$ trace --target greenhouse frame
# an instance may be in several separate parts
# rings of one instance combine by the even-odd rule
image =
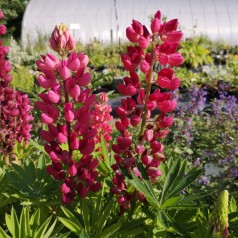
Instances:
[[[131,19],[135,19],[142,22],[147,22],[147,27],[150,22],[150,18],[157,10],[161,10],[163,17],[170,19],[178,18],[180,23],[180,28],[183,30],[185,39],[197,35],[203,34],[207,36],[212,40],[224,41],[232,45],[238,45],[238,0],[201,0],[197,1],[193,0],[134,0],[105,0],[101,1],[97,0],[31,0],[28,5],[24,15],[22,26],[22,42],[25,46],[29,43],[36,41],[39,36],[49,35],[56,24],[61,23],[65,23],[69,25],[75,37],[82,43],[87,43],[91,40],[96,39],[106,43],[118,42],[120,40],[125,40],[125,30],[131,23]]]

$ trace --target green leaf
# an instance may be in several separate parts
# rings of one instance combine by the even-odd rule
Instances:
[[[175,204],[183,199],[183,196],[175,196],[177,197],[173,197],[168,199],[162,204],[160,208],[163,209],[164,209]]]
[[[90,238],[86,231],[84,230],[82,230],[79,236],[79,238]]]
[[[156,217],[155,220],[156,218],[156,223],[157,227],[167,230],[170,226],[170,225],[169,221],[165,215],[161,210],[160,212],[158,212]]]
[[[156,196],[154,192],[154,190],[152,186],[149,178],[142,163],[138,161],[137,162],[136,161],[137,167],[141,175],[142,179],[142,180],[145,184],[151,195],[154,199],[156,201],[157,201]]]
[[[119,231],[119,232],[123,231],[127,231],[131,229],[137,228],[143,224],[145,223],[143,222],[145,222],[147,218],[141,218],[127,222],[123,222],[123,224]]]
[[[181,161],[181,166],[178,174],[177,175],[177,179],[175,180],[179,180],[184,177],[185,174],[187,169],[188,163],[186,159],[183,159],[182,163]]]
[[[196,210],[200,208],[204,208],[208,206],[209,205],[203,204],[194,205],[192,204],[184,204],[173,206],[166,208],[169,210]]]
[[[38,143],[31,139],[29,139],[30,144],[32,145],[38,150],[48,156],[48,155],[45,150],[44,148],[45,147],[38,144]]]
[[[124,222],[123,220],[123,223],[121,227],[116,233],[112,235],[113,238],[116,237],[122,237],[120,238],[130,237],[132,234],[133,236],[134,237],[144,231],[144,230],[140,228],[145,222],[146,218],[140,218],[140,219],[129,221],[131,222]]]
[[[58,238],[58,235],[62,233],[60,231],[64,228],[66,227],[61,223],[61,224],[54,228],[52,232],[50,237],[57,237]],[[59,219],[55,219],[56,223],[58,220]],[[68,232],[67,233],[71,233],[70,231]],[[65,234],[67,234],[65,233],[64,233],[61,235]],[[46,232],[45,236],[47,234]]]
[[[114,205],[114,203],[115,201],[113,197],[108,203],[106,207],[105,207],[101,216],[97,224],[96,234],[95,237],[99,237],[99,235],[104,228],[104,227],[106,223],[109,218],[111,212],[112,212]]]
[[[57,220],[54,221],[54,222],[47,231],[44,235],[43,238],[49,238],[54,230],[54,228],[56,224]]]
[[[0,237],[3,238],[12,238],[6,234],[4,230],[0,227]]]
[[[135,175],[133,171],[131,171],[131,175],[133,179],[133,182],[131,179],[130,181],[133,186],[142,193],[151,204],[152,205],[158,208],[159,208],[159,205],[156,198],[155,197],[153,192],[152,194],[139,178]]]
[[[238,218],[238,212],[233,212],[228,215],[230,221],[231,220],[235,218]]]
[[[113,238],[119,238],[134,237],[138,237],[136,236],[143,232],[145,231],[141,228],[139,227],[137,228],[126,231],[121,231],[121,232],[119,231],[112,235]]]
[[[103,231],[100,235],[100,238],[106,238],[112,235],[117,231],[119,230],[122,225],[119,221],[118,223],[114,224],[113,224],[109,226],[105,229]]]
[[[195,181],[201,174],[203,170],[201,169],[194,168],[190,171],[189,171],[187,175],[186,175],[174,185],[167,194],[166,197],[168,197],[168,198],[177,194],[183,190],[185,188]]]
[[[33,214],[30,219],[30,223],[32,230],[32,237],[34,237],[36,232],[37,232],[37,230],[40,225],[40,216],[41,214],[40,209],[37,209]]]
[[[52,216],[50,217],[44,222],[36,233],[35,232],[34,238],[43,238],[44,236],[44,232],[45,234],[46,230],[48,227],[50,223]]]
[[[12,207],[11,212],[11,220],[13,229],[12,232],[13,230],[12,236],[13,234],[13,238],[18,238],[20,234],[19,229],[19,223],[16,213],[15,209]]]
[[[71,231],[77,235],[80,235],[81,230],[82,232],[82,227],[78,226],[78,224],[77,224],[73,221],[62,217],[58,217],[58,218],[62,224],[66,227]]]
[[[86,231],[88,232],[86,233],[90,233],[90,218],[89,209],[87,204],[87,200],[86,199],[82,199],[81,204],[82,211],[82,215]]]
[[[14,227],[12,226],[11,217],[9,214],[5,214],[5,219],[7,227],[10,233],[13,234],[13,231]]]
[[[198,194],[194,193],[190,195],[191,194],[188,194],[184,195],[182,201],[180,202],[188,202],[202,199],[207,196],[209,196],[214,193],[216,192],[215,188],[214,190],[205,192],[206,193],[196,193]]]
[[[79,229],[79,230],[83,230],[83,227],[79,220],[77,219],[73,213],[72,213],[67,209],[65,207],[61,206],[62,211],[63,211],[67,218],[69,218],[71,222],[72,221]]]
[[[152,220],[156,219],[155,218],[155,214],[149,210],[149,207],[144,205],[141,205],[141,208],[143,212],[146,216]]]
[[[171,225],[181,236],[182,234],[184,238],[191,238],[191,237],[184,228],[173,219],[168,213],[162,212],[167,219],[171,224]]]
[[[29,184],[33,184],[35,181],[36,175],[35,177],[36,171],[35,166],[32,160],[30,159],[26,159],[24,164],[24,168],[25,174],[24,172],[26,179],[25,177],[25,181]]]
[[[58,238],[66,238],[71,237],[68,235],[72,232],[69,232],[62,234],[57,237]]]
[[[121,171],[124,177],[127,178],[129,182],[132,186],[143,194],[151,204],[152,205],[156,207],[159,207],[159,205],[155,197],[154,196],[154,192],[152,195],[148,188],[144,185],[140,179],[135,175],[133,171],[132,170],[130,175],[127,170],[125,170],[120,164],[119,166]]]
[[[168,173],[164,176],[166,176],[164,183],[163,189],[161,194],[160,203],[162,204],[164,198],[167,194],[168,191],[172,186],[175,181],[177,176],[178,176],[179,172],[179,171],[181,168],[181,162],[179,159],[177,160],[172,164],[171,168],[169,168]]]
[[[229,207],[230,212],[234,212],[237,211],[237,206],[235,198],[232,196],[230,200]]]
[[[92,204],[96,207],[94,208],[93,206],[92,220],[92,224],[97,224],[99,217],[100,216],[102,212],[101,211],[102,203],[102,199],[103,195],[102,195],[98,197],[96,201],[96,203]],[[93,229],[96,233],[96,228],[98,227],[94,226],[93,225]]]
[[[229,229],[236,232],[238,231],[238,226],[237,221],[235,222],[230,222],[229,225]]]
[[[110,159],[107,146],[106,142],[103,135],[101,137],[101,142],[102,152],[104,159],[104,163],[106,164],[108,172],[109,171],[111,170],[109,169],[111,165],[110,163]]]
[[[19,224],[20,230],[20,237],[28,237],[30,234],[29,216],[29,211],[25,206],[22,210],[20,218],[20,226]]]

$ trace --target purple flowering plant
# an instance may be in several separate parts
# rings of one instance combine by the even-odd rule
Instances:
[[[194,85],[189,93],[190,99],[188,105],[179,107],[177,113],[179,116],[175,122],[173,129],[173,138],[168,139],[173,143],[176,142],[173,147],[169,147],[167,153],[181,155],[187,157],[192,165],[195,166],[203,165],[205,170],[203,176],[199,177],[199,182],[203,185],[210,185],[203,188],[216,188],[221,189],[225,187],[229,187],[235,197],[237,184],[237,164],[238,156],[237,145],[238,141],[237,132],[237,127],[238,123],[237,116],[238,109],[237,98],[233,95],[229,95],[224,84],[220,84],[218,93],[218,97],[209,102],[206,96],[207,94],[206,88],[199,87]],[[208,167],[214,167],[216,168],[212,173]]]

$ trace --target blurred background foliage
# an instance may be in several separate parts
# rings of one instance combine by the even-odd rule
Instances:
[[[21,34],[21,24],[23,16],[26,6],[29,1],[30,0],[4,0],[0,1],[0,9],[2,9],[4,13],[4,17],[3,24],[5,24],[7,26],[8,30],[8,36],[12,35],[14,38],[19,39]]]

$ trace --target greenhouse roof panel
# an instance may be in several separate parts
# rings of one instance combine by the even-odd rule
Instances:
[[[205,34],[210,38],[216,40],[224,40],[232,44],[238,44],[238,39],[237,35],[238,31],[238,0],[202,0],[198,1],[190,0],[145,0],[105,0],[101,1],[95,0],[89,0],[85,1],[79,0],[31,0],[25,12],[22,27],[22,41],[25,46],[28,41],[32,42],[36,40],[39,34],[48,35],[51,33],[55,25],[62,22],[70,25],[78,25],[73,30],[75,37],[79,40],[85,43],[95,38],[104,42],[118,41],[120,36],[121,40],[126,40],[125,33],[125,29],[131,24],[132,18],[145,23],[148,27],[150,23],[150,18],[157,10],[161,10],[163,16],[169,20],[175,18],[179,19],[181,29],[184,31],[185,38],[190,37],[196,34]]]

